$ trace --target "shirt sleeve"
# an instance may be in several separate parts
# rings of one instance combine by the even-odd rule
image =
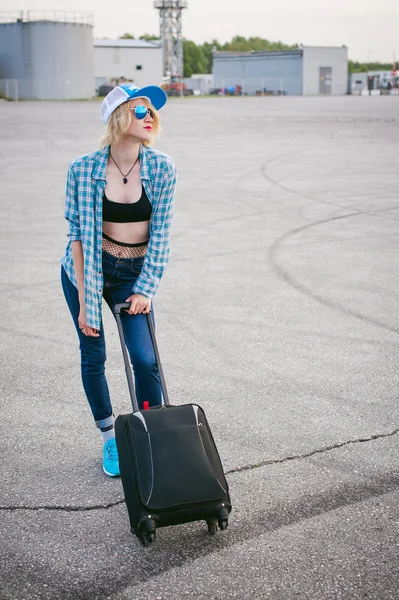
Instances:
[[[81,240],[80,221],[79,217],[77,188],[75,176],[73,170],[73,165],[70,165],[68,172],[66,185],[65,208],[64,215],[69,224],[69,231],[68,236],[72,242]]]
[[[169,259],[170,253],[170,228],[173,212],[174,196],[176,184],[176,166],[172,164],[161,184],[158,199],[156,203],[150,224],[150,239],[142,270],[133,288],[133,293],[140,294],[148,298],[153,298],[157,289]]]

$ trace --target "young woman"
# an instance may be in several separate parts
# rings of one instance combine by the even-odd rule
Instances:
[[[160,87],[150,86],[140,89],[135,86],[120,85],[113,89],[104,99],[101,106],[101,118],[105,126],[100,150],[77,158],[70,166],[66,186],[65,217],[69,223],[69,239],[64,256],[61,260],[61,278],[64,294],[79,337],[82,382],[94,419],[103,437],[103,469],[108,476],[119,476],[119,465],[114,433],[114,418],[105,373],[106,356],[104,330],[101,315],[103,297],[111,310],[116,303],[130,302],[130,309],[122,315],[126,342],[134,371],[138,403],[141,408],[145,399],[152,406],[162,403],[160,380],[145,314],[151,312],[153,317],[152,301],[169,258],[170,246],[170,227],[176,179],[176,170],[173,159],[149,146],[160,125],[158,111],[166,102],[166,94]]]

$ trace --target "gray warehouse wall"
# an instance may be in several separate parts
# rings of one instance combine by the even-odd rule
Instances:
[[[240,85],[244,88],[244,92],[250,94],[261,93],[263,89],[267,92],[293,94],[298,95],[302,93],[302,51],[293,51],[295,52],[267,53],[261,52],[257,53],[234,55],[229,53],[215,52],[213,62],[214,88],[226,88],[233,85]]]
[[[101,46],[101,39],[94,44],[94,64],[96,81],[102,78],[103,82],[107,82],[118,79],[122,76],[132,81],[139,87],[143,87],[147,85],[159,84],[162,80],[163,70],[163,52],[161,47],[144,48],[136,47],[123,47]],[[138,65],[141,69],[136,69]]]
[[[331,95],[346,95],[348,87],[348,47],[304,47],[303,52],[303,95],[320,95],[320,68],[325,67],[331,67],[332,71],[332,76]]]
[[[27,99],[68,99],[89,98],[94,96],[94,68],[92,26],[86,24],[39,21],[0,24],[0,79],[8,80],[7,87],[13,92],[17,88],[17,97]],[[4,85],[1,90],[4,94]]]

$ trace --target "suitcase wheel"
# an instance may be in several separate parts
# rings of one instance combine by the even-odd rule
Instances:
[[[229,511],[226,507],[225,505],[221,505],[218,511],[218,525],[221,531],[225,531],[227,529],[228,525],[228,521]]]
[[[153,532],[142,534],[139,536],[140,540],[143,546],[145,547],[154,542],[156,538],[156,533],[155,531]]]
[[[219,528],[223,531],[225,531],[227,529],[228,525],[228,520],[226,519],[219,522]]]
[[[156,537],[156,521],[149,516],[141,520],[138,526],[135,531],[136,535],[140,540],[143,546],[147,546],[155,541]]]
[[[207,522],[208,527],[208,531],[210,535],[214,535],[217,533],[218,529],[218,525],[216,521],[211,521]]]

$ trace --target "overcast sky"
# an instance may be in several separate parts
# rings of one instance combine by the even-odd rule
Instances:
[[[215,38],[222,42],[229,40],[236,34],[246,37],[257,36],[290,44],[298,42],[307,45],[317,45],[348,46],[350,59],[362,61],[373,60],[391,62],[394,50],[399,61],[399,0],[244,0],[188,0],[188,8],[183,11],[183,36],[198,43],[211,40]],[[112,2],[97,0],[0,0],[0,10],[72,10],[87,11],[94,15],[94,37],[116,38],[126,32],[131,32],[137,37],[144,33],[159,34],[159,12],[153,8],[153,0],[116,0]]]

